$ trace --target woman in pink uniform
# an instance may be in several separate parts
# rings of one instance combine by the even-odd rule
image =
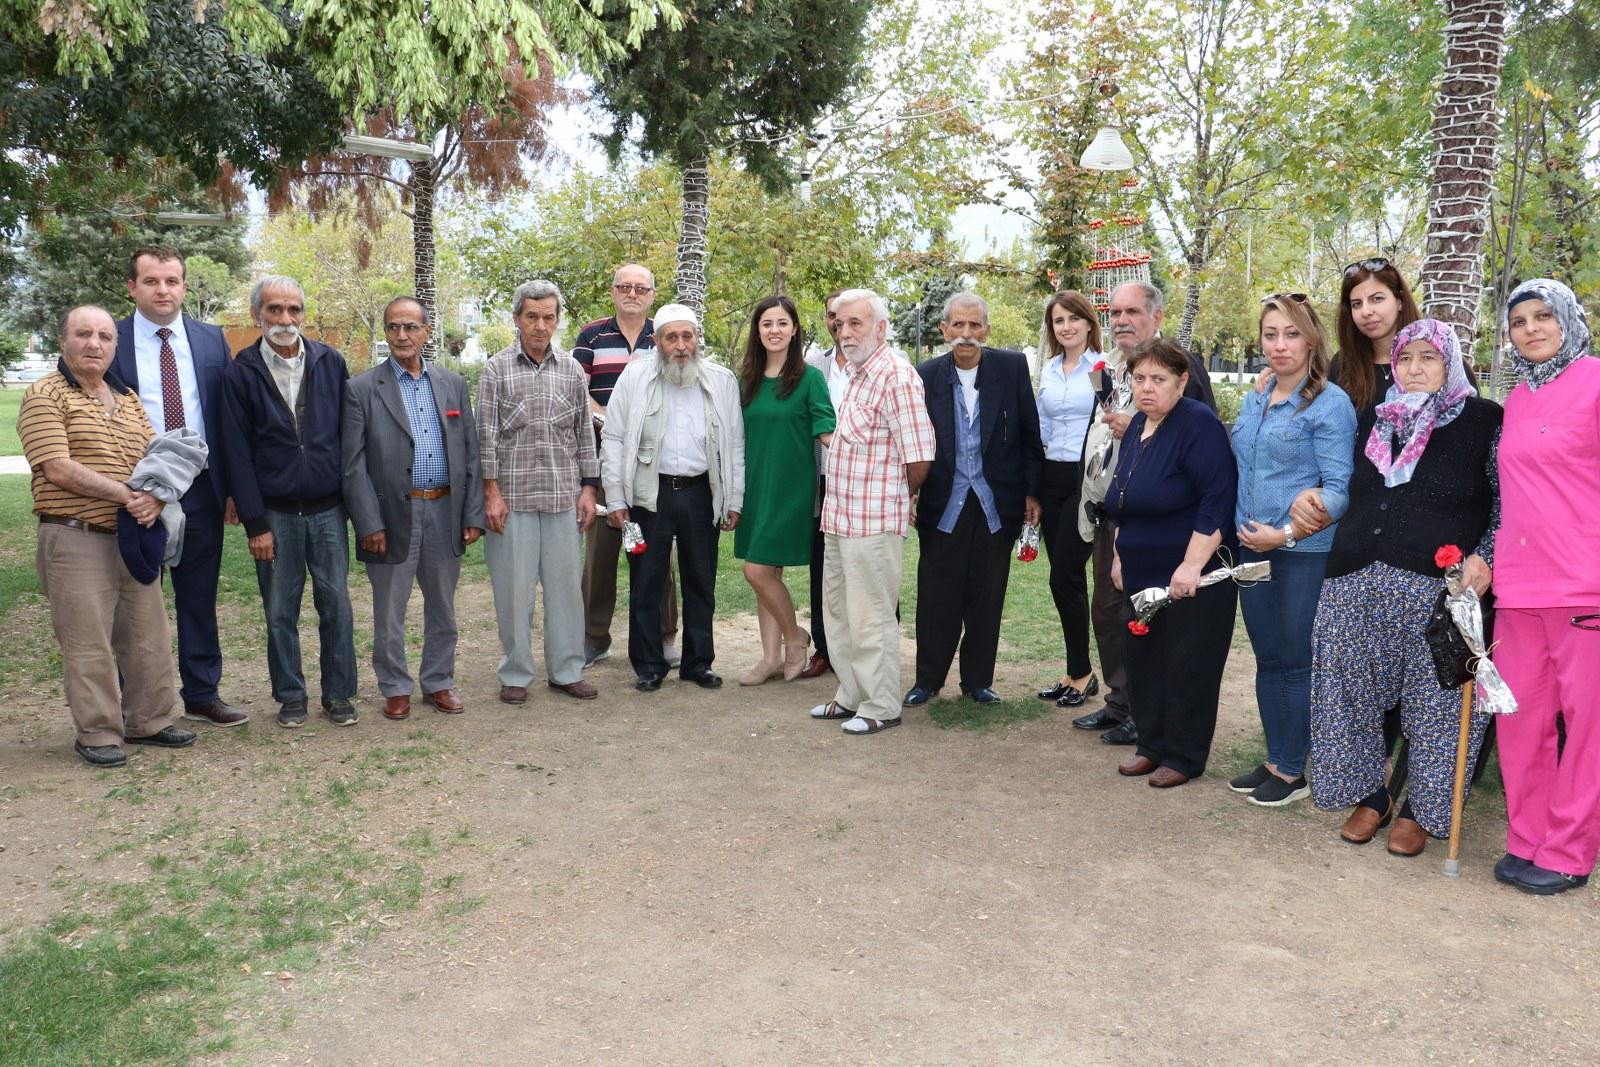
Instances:
[[[1582,306],[1567,285],[1540,278],[1517,286],[1508,300],[1506,319],[1520,383],[1507,398],[1499,456],[1503,520],[1497,537],[1493,579],[1497,607],[1494,660],[1517,698],[1520,710],[1497,723],[1508,816],[1507,853],[1494,868],[1497,879],[1533,894],[1552,895],[1585,885],[1600,848],[1600,564],[1600,363],[1588,355],[1590,335]],[[1567,741],[1558,759],[1556,713],[1562,713]]]

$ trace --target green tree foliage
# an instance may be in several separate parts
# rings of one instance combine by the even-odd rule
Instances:
[[[22,335],[10,332],[0,331],[0,372],[4,372],[22,360],[26,353],[26,338]]]
[[[679,33],[654,37],[646,48],[602,60],[598,70],[596,98],[611,123],[603,140],[614,161],[638,126],[640,149],[649,157],[667,159],[680,169],[683,187],[676,278],[679,297],[698,309],[706,305],[706,218],[711,156],[724,151],[735,157],[771,191],[785,187],[793,170],[781,149],[795,135],[804,131],[857,77],[870,0],[776,0],[756,6],[749,0],[684,0],[684,27]]]

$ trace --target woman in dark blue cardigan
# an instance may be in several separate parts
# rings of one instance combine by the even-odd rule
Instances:
[[[1135,630],[1125,644],[1132,710],[1139,734],[1137,750],[1118,766],[1123,776],[1149,776],[1149,785],[1162,789],[1181,785],[1204,772],[1216,723],[1221,680],[1231,642],[1237,605],[1236,590],[1231,580],[1200,589],[1199,577],[1237,556],[1234,525],[1237,472],[1226,430],[1208,406],[1182,396],[1188,381],[1188,360],[1181,347],[1159,338],[1136,349],[1129,362],[1137,413],[1127,428],[1105,506],[1117,530],[1112,580],[1128,595],[1148,587],[1171,588],[1173,600],[1152,619],[1146,632]]]

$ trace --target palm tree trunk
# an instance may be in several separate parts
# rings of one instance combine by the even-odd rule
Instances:
[[[680,239],[678,244],[675,283],[677,301],[690,307],[703,318],[707,293],[707,244],[709,184],[709,158],[703,155],[691,161],[682,170],[682,209]]]
[[[434,217],[435,161],[414,162],[411,186],[413,208],[414,276],[415,294],[433,328],[433,334],[422,352],[423,359],[433,359],[437,352],[436,338],[441,328],[437,311]]]
[[[1442,81],[1434,112],[1434,155],[1424,259],[1421,276],[1426,315],[1451,323],[1469,353],[1475,340],[1484,287],[1484,249],[1498,140],[1499,116],[1495,106],[1502,73],[1507,0],[1446,0],[1445,54]]]

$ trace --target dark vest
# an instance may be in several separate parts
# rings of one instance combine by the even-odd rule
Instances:
[[[1376,407],[1363,411],[1358,419],[1354,470],[1350,481],[1350,506],[1339,522],[1325,574],[1329,578],[1344,577],[1378,560],[1404,570],[1435,577],[1443,576],[1433,559],[1437,548],[1454,543],[1466,556],[1474,553],[1489,525],[1495,495],[1488,473],[1503,414],[1499,404],[1473,397],[1454,421],[1434,430],[1409,483],[1387,489],[1380,473],[1364,453],[1376,419]]]

